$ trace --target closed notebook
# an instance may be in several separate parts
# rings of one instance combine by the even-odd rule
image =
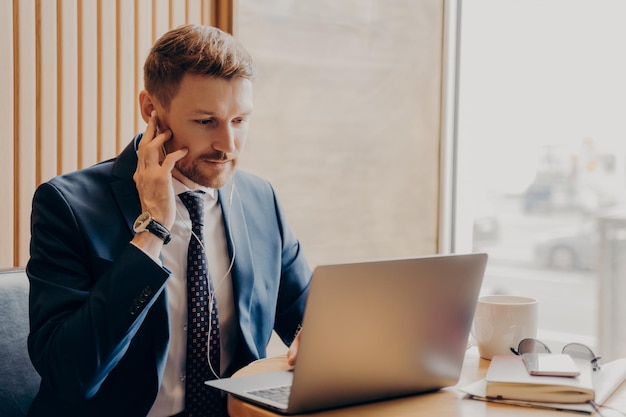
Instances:
[[[485,377],[486,385],[486,397],[489,398],[556,403],[568,403],[572,404],[585,403],[594,400],[594,388],[591,364],[584,361],[576,361],[581,371],[580,376],[574,377],[534,376],[529,374],[521,356],[506,355],[493,357]]]

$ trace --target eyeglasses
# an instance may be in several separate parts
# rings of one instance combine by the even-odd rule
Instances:
[[[563,347],[562,352],[563,354],[567,354],[577,359],[588,360],[591,362],[594,371],[600,370],[600,366],[598,362],[601,358],[601,357],[595,355],[591,349],[585,345],[578,343],[569,343]],[[525,353],[552,353],[546,344],[538,340],[530,338],[527,338],[520,341],[517,350],[510,348],[513,353],[517,355],[521,355]]]

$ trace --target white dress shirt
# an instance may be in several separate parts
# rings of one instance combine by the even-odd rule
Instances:
[[[172,239],[162,250],[163,265],[173,273],[167,281],[167,290],[170,325],[170,342],[163,380],[155,402],[147,417],[164,417],[174,415],[184,410],[187,327],[187,284],[186,280],[188,244],[191,238],[191,222],[187,209],[178,196],[189,189],[174,178],[174,191],[176,195],[176,219],[171,231]],[[223,222],[222,209],[218,201],[217,190],[205,187],[198,187],[195,191],[201,190],[205,192],[205,214],[203,230],[204,236],[204,247],[210,274],[216,293],[220,329],[221,359],[221,370],[226,369],[232,360],[232,354],[235,350],[237,341],[237,324],[230,272],[231,261],[229,257],[226,232]]]

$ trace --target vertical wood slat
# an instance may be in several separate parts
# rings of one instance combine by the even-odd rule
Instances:
[[[186,1],[182,8],[177,4],[176,0],[170,0],[169,10],[170,8],[170,27],[175,28],[186,23]]]
[[[186,23],[195,23],[197,24],[202,23],[202,0],[187,0],[187,19]]]
[[[78,57],[78,0],[58,0],[60,35],[58,46],[60,50],[60,66],[59,75],[60,79],[58,88],[60,104],[59,135],[58,139],[59,145],[59,169],[58,174],[74,170],[79,167],[79,138],[78,133],[79,127],[78,110],[79,106],[78,87],[79,80],[78,75],[79,64]]]
[[[153,18],[153,41],[165,33],[170,27],[170,12],[169,7],[170,5],[168,0],[155,0]]]
[[[231,0],[215,0],[212,5],[212,9],[210,14],[205,15],[204,23],[213,25],[221,28],[227,32],[234,34],[235,30],[233,17],[234,11],[235,1]]]
[[[37,67],[36,56],[36,9],[34,1],[15,1],[16,7],[14,11],[16,15],[14,33],[16,40],[17,55],[14,70],[16,75],[17,101],[15,111],[15,134],[18,139],[16,146],[14,159],[16,179],[19,179],[15,192],[16,231],[18,238],[15,249],[14,263],[24,263],[25,259],[23,254],[28,253],[28,240],[23,237],[29,235],[29,211],[32,192],[36,184],[37,161],[36,140],[37,99],[36,94]]]
[[[38,0],[38,12],[40,24],[38,31],[38,55],[41,59],[38,63],[38,84],[39,97],[37,101],[38,131],[36,140],[39,158],[38,167],[37,183],[48,180],[57,174],[57,166],[58,158],[48,156],[57,155],[57,114],[59,110],[57,106],[57,39],[56,34],[57,10],[55,2],[43,0]]]
[[[35,131],[35,181],[38,184],[41,180],[41,174],[42,162],[41,151],[41,134],[42,124],[41,105],[42,75],[43,70],[42,63],[42,41],[41,4],[41,0],[35,0],[34,10],[35,20],[35,69],[36,73],[35,88],[35,106],[33,114]]]
[[[97,0],[83,0],[79,2],[80,13],[78,17],[80,30],[79,39],[79,97],[80,101],[79,108],[80,127],[79,134],[80,152],[79,156],[80,166],[90,166],[99,161],[98,142],[99,138],[98,131],[98,115],[99,111],[98,88],[98,52],[97,31],[98,13]]]
[[[14,16],[13,1],[0,1],[0,57],[0,92],[0,121],[5,139],[0,140],[0,176],[2,180],[0,196],[0,229],[5,231],[4,236],[0,241],[0,265],[10,266],[14,264],[14,243],[19,240],[16,232],[14,207],[15,197],[14,152],[15,147],[14,134],[14,102],[16,94],[14,79],[14,47],[13,20]]]
[[[14,140],[0,140],[2,191],[0,202],[0,226],[11,238],[0,240],[0,268],[26,264],[29,254],[31,201],[36,185],[56,175],[75,170],[114,156],[127,145],[133,135],[146,127],[137,109],[137,94],[143,87],[143,62],[154,40],[167,30],[185,23],[214,23],[215,0],[0,0],[0,81],[0,124],[6,137]]]
[[[116,137],[116,79],[117,74],[116,27],[116,2],[108,0],[99,0],[99,12],[98,47],[99,51],[98,88],[99,103],[98,126],[99,145],[98,154],[98,160],[105,160],[114,157],[117,153],[118,149]]]
[[[148,53],[153,41],[154,31],[153,19],[152,0],[136,0],[136,6],[137,13],[135,16],[135,34],[136,38],[135,55],[140,58],[136,61],[135,74],[136,78],[135,82],[136,94],[143,89],[143,62]],[[143,131],[145,124],[139,111],[135,111],[135,131]]]
[[[116,122],[117,149],[120,150],[126,145],[135,133],[135,116],[137,105],[137,93],[135,83],[135,62],[139,59],[135,53],[134,31],[135,19],[135,8],[134,3],[124,0],[117,0],[117,54],[116,101],[116,114],[115,118]]]

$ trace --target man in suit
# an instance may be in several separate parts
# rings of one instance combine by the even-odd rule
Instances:
[[[140,111],[148,126],[114,159],[52,179],[38,187],[33,199],[31,226],[31,257],[26,268],[31,284],[29,354],[43,382],[30,410],[30,416],[209,416],[209,412],[189,410],[189,392],[208,388],[186,386],[187,358],[188,309],[197,301],[187,297],[188,254],[195,243],[209,265],[205,280],[211,306],[217,303],[218,323],[209,324],[207,332],[219,329],[219,363],[208,359],[209,334],[203,334],[201,354],[212,364],[212,373],[227,376],[252,361],[263,357],[273,329],[287,345],[292,342],[302,318],[311,272],[298,241],[288,223],[269,182],[235,168],[245,144],[252,107],[252,82],[255,71],[249,55],[233,37],[212,27],[187,25],[168,32],[153,45],[144,67],[145,90],[139,94]],[[202,237],[193,232],[191,211],[181,199],[189,191],[200,198],[204,204]],[[288,356],[293,363],[296,352],[293,348]]]

